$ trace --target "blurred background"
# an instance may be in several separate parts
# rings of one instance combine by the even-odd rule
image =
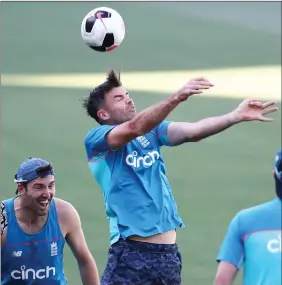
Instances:
[[[111,67],[121,70],[124,75],[123,85],[128,88],[139,110],[165,98],[188,79],[194,76],[205,76],[216,85],[210,94],[192,98],[173,112],[168,119],[194,122],[205,117],[222,114],[231,111],[245,98],[275,99],[281,106],[281,2],[250,2],[178,3],[88,2],[16,2],[2,2],[0,19],[1,61],[1,169],[0,178],[1,200],[14,196],[15,186],[12,179],[19,164],[30,156],[42,157],[54,163],[56,171],[57,196],[67,200],[75,206],[80,214],[88,244],[102,274],[106,264],[109,241],[109,234],[102,195],[88,168],[83,142],[86,133],[97,124],[84,114],[80,98],[88,95],[90,89],[105,79],[105,72]],[[252,122],[238,125],[220,134],[198,143],[193,143],[174,148],[162,148],[167,168],[167,173],[186,228],[178,231],[178,241],[183,257],[183,284],[203,285],[212,284],[217,264],[215,260],[220,245],[230,220],[239,210],[275,198],[272,167],[276,150],[281,147],[281,109],[272,117],[276,120],[272,123]],[[83,18],[89,11],[100,6],[106,6],[116,9],[124,19],[126,27],[125,40],[119,48],[109,53],[94,52],[83,43],[80,34],[80,25]],[[70,285],[81,284],[76,262],[66,247],[65,269]],[[239,278],[236,284],[241,284]]]

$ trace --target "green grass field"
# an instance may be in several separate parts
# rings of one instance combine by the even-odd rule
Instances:
[[[88,168],[83,141],[88,130],[97,124],[85,115],[79,99],[88,94],[91,82],[78,87],[61,83],[60,74],[93,74],[93,88],[97,81],[97,73],[106,72],[111,66],[130,74],[138,71],[142,73],[168,71],[164,81],[154,77],[150,86],[143,89],[139,86],[147,86],[142,76],[135,75],[133,83],[129,80],[131,95],[140,110],[168,96],[171,88],[178,87],[179,76],[173,71],[186,72],[188,77],[201,75],[213,79],[215,70],[227,68],[231,70],[230,74],[216,75],[215,79],[220,96],[201,96],[193,98],[178,108],[168,118],[172,120],[193,121],[209,116],[223,114],[235,108],[241,101],[233,92],[240,84],[240,92],[247,96],[256,97],[256,90],[263,89],[266,93],[260,95],[266,99],[280,93],[281,49],[281,14],[280,3],[112,3],[63,3],[48,2],[42,3],[0,3],[1,10],[0,25],[2,86],[1,91],[1,168],[0,177],[1,199],[11,197],[14,193],[13,177],[20,162],[30,156],[44,157],[55,164],[57,179],[57,196],[70,201],[79,211],[89,246],[97,262],[101,275],[106,264],[109,236],[102,195]],[[236,126],[223,133],[198,143],[193,143],[174,148],[163,148],[169,178],[186,228],[178,232],[178,242],[183,255],[183,284],[199,285],[212,284],[216,268],[215,258],[229,221],[238,210],[274,198],[274,185],[271,172],[275,152],[281,145],[281,110],[274,115],[275,123],[252,122]],[[121,47],[111,53],[103,54],[92,51],[83,44],[80,35],[80,23],[85,14],[93,8],[104,5],[117,9],[124,18],[126,26],[126,37]],[[43,76],[53,74],[58,78],[59,84],[42,87],[34,76],[34,84],[17,84],[7,80],[13,76],[38,75]],[[66,248],[65,266],[70,285],[81,285],[77,265],[68,248]],[[246,74],[255,77],[250,80],[232,72],[232,68],[242,68],[253,67]],[[168,90],[153,91],[154,80],[161,85],[163,81]],[[271,78],[262,69],[270,66],[274,74]],[[262,68],[260,72],[255,73],[256,68]],[[280,107],[281,99],[276,96]],[[231,83],[226,85],[225,77]],[[239,278],[236,284],[241,284]],[[205,74],[198,74],[199,70]]]

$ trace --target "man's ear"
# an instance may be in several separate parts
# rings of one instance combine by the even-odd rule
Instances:
[[[25,186],[19,183],[18,185],[17,183],[17,188],[18,192],[20,195],[24,195],[25,193]]]
[[[109,119],[110,119],[110,114],[109,116],[108,112],[103,109],[100,109],[97,113],[98,116],[100,120],[105,121]]]

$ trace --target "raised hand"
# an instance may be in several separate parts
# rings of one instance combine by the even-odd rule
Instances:
[[[273,121],[273,118],[270,118],[263,116],[272,113],[277,111],[279,109],[276,107],[270,107],[276,104],[276,102],[274,101],[269,101],[265,103],[262,102],[258,100],[246,99],[234,110],[234,112],[239,119],[239,121],[253,121],[255,120],[264,122],[268,122]]]
[[[203,77],[198,77],[190,80],[181,88],[175,93],[176,96],[179,101],[183,101],[187,100],[190,96],[203,93],[204,90],[209,89],[209,88],[215,86],[205,78]]]

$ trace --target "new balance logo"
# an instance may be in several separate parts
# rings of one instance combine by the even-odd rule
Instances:
[[[22,253],[22,251],[15,251],[12,253],[12,257],[21,257]]]
[[[58,243],[55,242],[51,243],[50,248],[51,246],[51,256],[56,256],[58,253],[58,249],[57,244]]]

